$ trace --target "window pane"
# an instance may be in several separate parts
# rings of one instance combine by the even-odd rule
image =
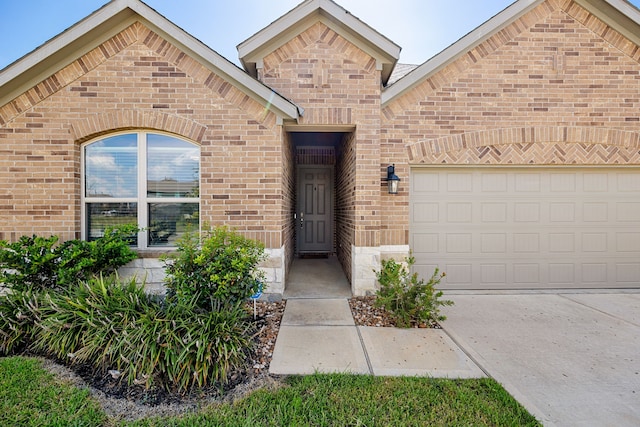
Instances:
[[[199,204],[195,203],[151,203],[149,206],[149,246],[176,246],[178,241],[186,231],[198,232],[199,228]]]
[[[199,165],[200,151],[198,146],[166,135],[149,134],[147,138],[147,197],[199,197]]]
[[[86,205],[87,227],[87,240],[91,241],[103,236],[105,228],[127,224],[138,224],[137,217],[137,203],[89,203]],[[131,241],[131,245],[137,245],[137,235],[133,235]]]
[[[106,138],[85,147],[85,197],[137,197],[137,134],[128,134]]]

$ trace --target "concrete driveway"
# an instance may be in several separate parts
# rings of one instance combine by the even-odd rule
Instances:
[[[443,324],[445,330],[483,370],[498,381],[519,401],[546,426],[640,426],[640,293],[601,294],[583,293],[564,293],[560,294],[490,295],[446,295],[456,303],[442,311],[449,317]]]

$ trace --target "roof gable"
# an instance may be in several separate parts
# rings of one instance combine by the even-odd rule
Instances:
[[[137,21],[141,22],[158,34],[194,58],[206,67],[231,83],[243,92],[275,113],[280,119],[296,120],[303,111],[293,103],[279,95],[207,46],[168,20],[163,16],[139,0],[112,0],[112,1],[62,33],[0,71],[0,106],[5,104],[72,62]]]
[[[383,108],[395,99],[400,97],[459,58],[467,53],[547,0],[518,0],[435,56],[425,62],[393,84],[383,90],[381,104]],[[640,46],[640,10],[623,0],[573,0],[579,5],[609,26],[636,44]]]
[[[377,69],[382,71],[383,85],[387,82],[399,57],[401,48],[383,35],[376,31],[331,0],[305,0],[305,1],[248,39],[237,46],[241,63],[250,75],[257,76],[257,68],[262,68],[262,59],[319,21],[377,60]]]

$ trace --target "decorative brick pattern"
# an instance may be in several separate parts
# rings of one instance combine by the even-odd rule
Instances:
[[[579,164],[586,165],[609,164],[640,164],[640,133],[613,129],[582,127],[524,127],[522,128],[501,129],[449,136],[429,141],[422,141],[407,147],[410,164],[528,164]]]

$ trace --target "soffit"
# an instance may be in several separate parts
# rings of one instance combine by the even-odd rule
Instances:
[[[401,48],[393,42],[351,14],[343,8],[330,0],[307,0],[237,46],[240,60],[245,70],[253,76],[257,76],[257,68],[261,67],[263,58],[288,42],[318,22],[322,22],[341,36],[377,60],[377,68],[382,71],[383,84],[387,82],[399,57]]]
[[[383,108],[396,98],[401,96],[410,90],[483,42],[546,0],[518,0],[438,54],[422,64],[392,85],[382,89],[381,104]],[[624,0],[573,0],[578,4],[636,44],[640,45],[640,10]]]
[[[0,106],[5,104],[43,80],[101,44],[137,21],[146,26],[197,60],[204,66],[231,83],[252,98],[266,107],[268,105],[282,120],[296,120],[302,113],[302,109],[252,77],[235,65],[139,0],[113,0],[78,23],[0,71]]]

